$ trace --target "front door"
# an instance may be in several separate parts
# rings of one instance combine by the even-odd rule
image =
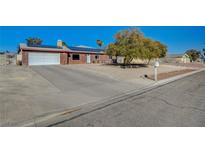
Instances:
[[[89,65],[91,62],[91,58],[90,54],[87,54],[86,59],[86,61]]]

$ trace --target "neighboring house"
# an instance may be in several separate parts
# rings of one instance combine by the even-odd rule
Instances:
[[[1,51],[3,52],[0,52],[0,65],[5,65],[6,63],[6,57],[5,52]]]
[[[190,63],[191,61],[190,57],[185,53],[186,54],[169,54],[164,58],[163,59],[164,62],[171,63]]]
[[[16,63],[16,54],[14,53],[0,52],[0,65],[17,64]]]
[[[205,61],[205,53],[203,54],[201,54],[202,63],[204,63]]]
[[[25,65],[44,65],[63,64],[61,65],[70,64],[78,64],[101,63],[105,63],[109,60],[109,56],[105,54],[105,53],[103,49],[98,49],[82,46],[78,47],[68,46],[63,46],[63,41],[59,40],[58,39],[57,46],[49,46],[45,45],[29,46],[25,44],[20,44],[20,47],[18,52],[19,54],[18,59],[22,60],[22,64]]]
[[[205,59],[205,57],[201,52],[200,57],[195,61],[202,63],[204,63]]]
[[[183,55],[181,59],[182,62],[185,63],[190,63],[191,61],[190,57],[188,56],[190,55],[184,54]]]
[[[142,59],[136,58],[132,60],[131,63],[132,64],[147,64],[148,62],[148,60],[144,59],[145,60]],[[116,60],[118,64],[123,64],[124,62],[124,57],[122,56],[118,56],[117,58],[115,57]],[[150,62],[154,61],[154,60],[153,58]]]

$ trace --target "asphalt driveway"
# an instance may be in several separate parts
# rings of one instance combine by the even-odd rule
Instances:
[[[29,67],[7,66],[1,68],[0,85],[0,126],[15,126],[20,125],[29,121],[33,121],[34,123],[38,121],[39,117],[45,116],[65,110],[75,108],[84,104],[100,102],[101,100],[105,100],[110,98],[115,97],[124,93],[131,90],[141,88],[146,85],[142,84],[144,83],[135,84],[124,81],[121,81],[112,77],[97,73],[88,71],[82,68],[80,69],[75,69],[75,65],[71,67],[67,66],[35,66]]]

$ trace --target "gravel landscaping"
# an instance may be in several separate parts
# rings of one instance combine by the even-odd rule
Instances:
[[[195,70],[196,69],[183,69],[185,70],[180,70],[168,72],[158,74],[157,79],[160,80],[166,79],[172,77],[183,74],[191,72]],[[150,75],[152,76],[148,76],[149,79],[154,80],[154,75]]]

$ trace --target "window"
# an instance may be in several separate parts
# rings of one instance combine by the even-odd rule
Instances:
[[[95,58],[96,60],[99,59],[99,55],[95,55]]]
[[[80,55],[78,54],[73,54],[72,56],[72,60],[80,60]]]

